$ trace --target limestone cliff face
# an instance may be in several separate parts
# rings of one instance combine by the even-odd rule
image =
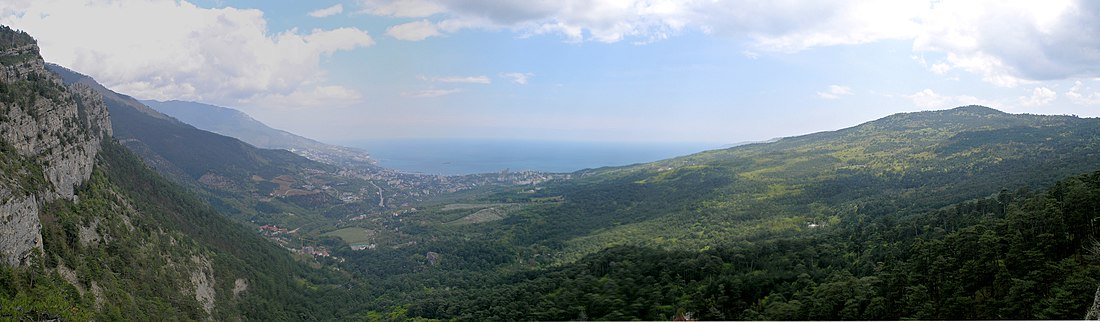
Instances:
[[[109,137],[111,128],[106,107],[99,95],[85,86],[66,87],[58,76],[46,69],[34,40],[27,34],[0,27],[0,39],[11,41],[0,42],[0,162],[0,223],[0,259],[11,265],[22,265],[35,248],[41,248],[39,204],[60,198],[77,201],[73,190],[89,178],[102,140]]]
[[[39,210],[35,196],[27,196],[19,198],[14,198],[0,204],[0,233],[0,256],[3,256],[3,263],[14,266],[23,264],[34,249],[42,247],[42,240],[40,231],[41,227],[38,215]]]

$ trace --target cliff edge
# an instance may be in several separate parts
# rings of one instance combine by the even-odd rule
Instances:
[[[46,69],[35,40],[24,32],[0,26],[0,232],[0,261],[16,266],[24,264],[34,249],[42,249],[40,207],[43,203],[60,198],[80,202],[73,190],[89,179],[103,139],[110,137],[111,127],[106,107],[98,93],[83,85],[65,86],[59,76]]]

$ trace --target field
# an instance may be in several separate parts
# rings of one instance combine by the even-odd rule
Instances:
[[[362,244],[371,241],[377,232],[373,230],[366,229],[359,227],[349,227],[325,233],[324,236],[334,236],[340,238],[350,245]]]

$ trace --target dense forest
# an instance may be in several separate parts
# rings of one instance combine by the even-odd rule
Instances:
[[[0,318],[40,320],[58,318],[74,321],[93,320],[201,320],[208,316],[221,320],[242,317],[261,320],[315,320],[335,317],[323,305],[342,302],[325,300],[341,295],[338,275],[313,269],[293,260],[286,252],[219,214],[192,193],[161,178],[143,165],[141,161],[118,143],[107,141],[104,145],[92,177],[78,192],[81,202],[55,201],[45,206],[42,225],[44,252],[27,267],[0,267]],[[197,279],[211,290],[207,309],[195,297]]]
[[[993,196],[914,216],[855,216],[844,220],[828,233],[722,245],[699,252],[675,251],[633,246],[612,247],[565,266],[544,271],[513,274],[476,290],[436,291],[429,298],[409,307],[407,314],[437,318],[524,320],[598,319],[603,320],[663,320],[686,315],[706,320],[808,320],[1079,319],[1085,317],[1100,281],[1100,245],[1095,240],[1097,216],[1100,212],[1100,172],[1067,179],[1040,193],[1004,191]]]
[[[357,225],[390,234],[398,230],[404,239],[377,238],[378,249],[353,251],[337,239],[324,240],[342,261],[327,262],[356,275],[362,283],[354,292],[366,300],[360,318],[409,317],[473,320],[670,319],[681,315],[704,319],[850,320],[901,319],[1078,319],[1085,316],[1100,285],[1093,220],[1100,215],[1100,173],[1089,174],[1100,160],[1096,120],[1061,116],[1012,115],[982,107],[964,107],[951,110],[897,115],[849,129],[700,154],[642,165],[577,172],[575,179],[475,196],[474,205],[443,203],[418,212]],[[491,209],[497,220],[470,220]]]
[[[316,244],[332,249],[332,257],[296,258],[204,204],[201,197],[155,174],[121,144],[105,142],[91,180],[79,190],[80,202],[53,201],[43,219],[44,254],[32,266],[0,269],[0,314],[6,317],[84,319],[156,318],[195,319],[330,320],[347,319],[394,320],[414,318],[448,320],[658,320],[685,317],[714,320],[1077,319],[1089,314],[1100,278],[1100,254],[1094,221],[1100,214],[1100,172],[1083,175],[1096,164],[1096,120],[1004,114],[987,108],[971,107],[896,116],[842,131],[821,133],[635,166],[580,171],[567,180],[447,196],[419,206],[419,211],[354,221],[334,220],[328,225],[371,232],[371,249],[355,249],[338,235],[315,236]],[[214,301],[204,302],[190,290],[207,276]],[[892,149],[879,146],[886,140],[908,139]],[[101,240],[86,240],[88,227],[93,227]]]
[[[665,320],[683,316],[707,320],[802,320],[1079,319],[1089,314],[1100,279],[1100,245],[1096,240],[1096,219],[1100,214],[1100,172],[1068,178],[1040,191],[1007,191],[921,213],[877,215],[855,214],[805,233],[754,240],[732,240],[694,251],[631,245],[613,246],[561,265],[516,264],[524,253],[499,241],[431,243],[371,252],[343,250],[346,269],[360,273],[362,283],[353,291],[370,311],[355,313],[354,309],[344,313],[371,319],[416,317],[434,319],[485,320]],[[444,255],[433,265],[423,254],[434,251]]]

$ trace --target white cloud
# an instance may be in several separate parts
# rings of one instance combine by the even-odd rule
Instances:
[[[289,93],[261,94],[251,98],[240,100],[242,106],[253,106],[279,108],[320,107],[334,108],[347,107],[361,101],[362,97],[360,93],[352,89],[341,86],[329,86],[301,87]]]
[[[1021,96],[1019,99],[1022,106],[1032,107],[1045,105],[1056,99],[1057,93],[1049,88],[1043,87],[1035,87],[1031,96]]]
[[[418,41],[433,37],[442,35],[437,26],[431,22],[426,20],[419,20],[421,21],[412,22],[393,26],[387,29],[386,34],[397,39],[409,41]]]
[[[826,91],[820,91],[816,93],[820,98],[827,99],[838,99],[842,96],[852,95],[853,93],[849,86],[837,85],[830,85]]]
[[[516,0],[481,1],[477,0],[455,1],[431,0],[365,0],[360,2],[363,12],[383,16],[424,18],[438,16],[436,28],[452,33],[465,29],[510,29],[525,35],[560,34],[573,41],[591,40],[605,42],[615,42],[628,38],[647,40],[663,39],[682,30],[687,24],[688,7],[682,2],[666,0],[588,1]]]
[[[945,74],[951,70],[951,65],[944,63],[934,63],[930,68],[930,69],[933,73],[941,75]]]
[[[997,86],[1012,87],[1037,81],[1100,75],[1100,40],[1095,36],[1100,30],[1096,23],[1100,17],[1100,3],[1093,1],[1011,1],[997,2],[969,1],[937,2],[934,9],[921,16],[922,26],[918,35],[914,38],[913,47],[915,51],[943,53],[946,57],[945,65],[979,75],[984,80]]]
[[[1080,81],[1076,81],[1073,87],[1067,92],[1065,94],[1074,104],[1091,106],[1094,105],[1100,105],[1100,91],[1097,91],[1085,85]]]
[[[999,109],[1008,108],[1005,104],[995,101],[983,99],[967,95],[950,96],[937,93],[931,89],[925,89],[913,94],[903,96],[912,102],[913,105],[921,109],[936,110],[946,109],[960,106],[973,105],[980,105]]]
[[[509,72],[511,73],[500,73],[499,76],[507,79],[516,84],[525,85],[528,83],[530,77],[535,75],[531,73]]]
[[[207,9],[198,7],[186,1],[97,1],[37,0],[32,3],[13,9],[4,5],[0,12],[13,13],[0,18],[0,23],[25,30],[37,38],[45,59],[92,76],[109,88],[141,98],[194,100],[236,106],[251,102],[281,103],[263,98],[294,97],[303,99],[285,101],[284,104],[306,103],[305,93],[332,91],[333,86],[325,83],[325,72],[320,66],[321,58],[336,52],[371,46],[374,42],[368,33],[357,28],[269,31],[263,11],[231,8]]]
[[[431,89],[408,92],[403,92],[402,96],[410,97],[423,98],[431,98],[444,96],[459,93],[463,90],[456,88],[452,89]]]
[[[431,82],[450,83],[484,84],[491,84],[491,79],[487,76],[452,76],[430,77],[420,76],[419,79]]]
[[[550,34],[559,35],[571,42],[591,41],[606,42],[630,41],[644,43],[668,38],[689,31],[720,35],[747,40],[749,57],[770,52],[790,53],[823,46],[866,44],[886,40],[912,41],[913,53],[936,55],[929,70],[940,75],[955,70],[972,73],[997,86],[1012,87],[1045,80],[1100,76],[1100,28],[1100,2],[1083,0],[1028,1],[1024,0],[926,1],[826,1],[812,2],[790,1],[618,0],[612,1],[566,0],[364,0],[360,2],[364,12],[385,16],[425,18],[438,33],[452,33],[467,29],[509,30],[523,37]]]
[[[921,91],[905,97],[911,100],[914,105],[920,108],[929,109],[941,109],[949,107],[948,104],[949,98],[939,94],[930,89],[925,89]]]
[[[810,48],[824,46],[861,44],[892,39],[903,39],[912,37],[921,26],[912,15],[923,10],[928,4],[922,1],[845,1],[805,3],[801,2],[773,1],[764,3],[717,2],[710,8],[704,8],[699,14],[720,33],[746,34],[754,41],[753,46],[765,51],[786,52],[796,52]]]
[[[446,9],[443,5],[439,4],[432,0],[362,0],[358,2],[363,9],[362,12],[376,15],[402,17],[427,17],[444,12]]]
[[[321,9],[316,10],[308,13],[309,16],[318,18],[331,16],[339,14],[343,12],[343,4],[336,4],[336,5],[329,7]]]

